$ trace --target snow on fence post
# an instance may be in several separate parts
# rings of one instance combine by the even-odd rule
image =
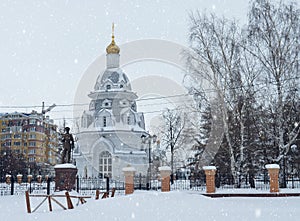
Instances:
[[[40,183],[42,182],[42,177],[43,176],[39,175],[37,177],[37,182]]]
[[[125,178],[125,195],[130,194],[132,194],[134,191],[134,176],[136,171],[134,167],[129,166],[122,169],[122,170],[124,174]]]
[[[279,174],[279,170],[280,168],[278,164],[269,164],[265,165],[265,166],[268,171],[270,179],[270,193],[278,193],[279,191],[279,182],[278,178]]]
[[[32,177],[32,175],[27,175],[27,182],[30,183],[31,183]]]
[[[204,166],[203,169],[205,171],[206,179],[206,193],[215,193],[215,181],[216,167],[214,166]]]
[[[163,166],[158,168],[160,172],[161,180],[161,191],[164,192],[169,192],[170,190],[170,182],[171,168],[167,166]]]

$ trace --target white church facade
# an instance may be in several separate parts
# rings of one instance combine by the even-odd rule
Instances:
[[[79,176],[88,177],[98,177],[102,178],[106,176],[115,179],[122,179],[123,175],[122,168],[126,167],[130,165],[136,168],[137,172],[146,175],[148,167],[148,147],[143,144],[141,137],[150,135],[145,130],[144,114],[137,111],[136,99],[139,97],[132,90],[130,82],[124,71],[119,67],[120,49],[115,43],[114,38],[114,34],[112,34],[112,41],[106,49],[106,68],[104,72],[99,74],[92,92],[88,95],[90,99],[89,109],[84,111],[81,118],[80,132],[76,134],[78,147],[74,155]]]

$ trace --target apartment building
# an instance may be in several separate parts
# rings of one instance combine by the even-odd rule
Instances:
[[[29,168],[37,165],[41,167],[49,165],[55,165],[58,161],[58,156],[57,152],[59,144],[59,135],[57,131],[57,127],[51,119],[43,114],[35,111],[30,112],[32,113],[22,113],[18,112],[8,113],[4,113],[0,114],[0,152],[3,157],[8,151],[14,154],[22,154],[27,162]]]

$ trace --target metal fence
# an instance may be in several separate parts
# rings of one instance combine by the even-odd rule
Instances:
[[[116,194],[121,194],[123,193],[125,189],[125,185],[124,181],[118,180],[114,180],[107,178],[101,179],[103,178],[83,178],[77,177],[77,180],[76,191],[82,195],[95,195],[96,191],[97,190],[101,190],[99,191],[105,192],[113,188],[115,188],[116,192]]]
[[[29,183],[24,180],[20,184],[12,180],[12,182],[8,184],[4,182],[0,182],[0,196],[9,195],[24,195],[26,190],[36,194],[48,194],[48,190],[51,195],[55,190],[55,184],[54,179],[49,178],[49,180],[44,180],[40,182],[33,180]],[[123,180],[114,180],[107,178],[102,179],[98,178],[87,178],[77,177],[76,190],[80,195],[95,195],[97,190],[104,192],[115,187],[116,191],[116,194],[124,194],[125,184]],[[232,177],[228,175],[219,175],[215,179],[217,189],[236,189],[237,187],[242,188],[252,188],[260,190],[269,190],[269,177],[254,177],[252,180],[248,177],[242,178],[238,181],[234,181]],[[170,184],[171,190],[182,190],[205,191],[206,187],[205,175],[196,178],[175,180]],[[134,177],[134,188],[137,190],[161,190],[161,180],[148,180],[146,176],[139,174]],[[286,179],[286,188],[295,188],[300,189],[300,181],[299,177],[293,176],[288,176]]]
[[[0,183],[0,196],[9,195],[25,195],[25,192],[28,191],[31,193],[40,194],[46,194],[48,186],[49,186],[49,188],[50,192],[54,192],[55,184],[54,182],[40,182],[42,183],[37,182],[33,181],[35,182],[27,183],[29,182],[16,183],[12,182],[8,184],[6,183]]]

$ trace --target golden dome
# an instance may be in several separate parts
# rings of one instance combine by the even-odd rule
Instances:
[[[112,24],[112,40],[110,44],[110,45],[107,46],[106,50],[107,54],[119,54],[120,50],[120,48],[115,44],[114,37],[114,24]]]
[[[110,45],[107,46],[106,50],[107,54],[118,54],[120,52],[120,48],[116,45],[114,40],[114,36],[112,36],[112,43],[111,41]]]

